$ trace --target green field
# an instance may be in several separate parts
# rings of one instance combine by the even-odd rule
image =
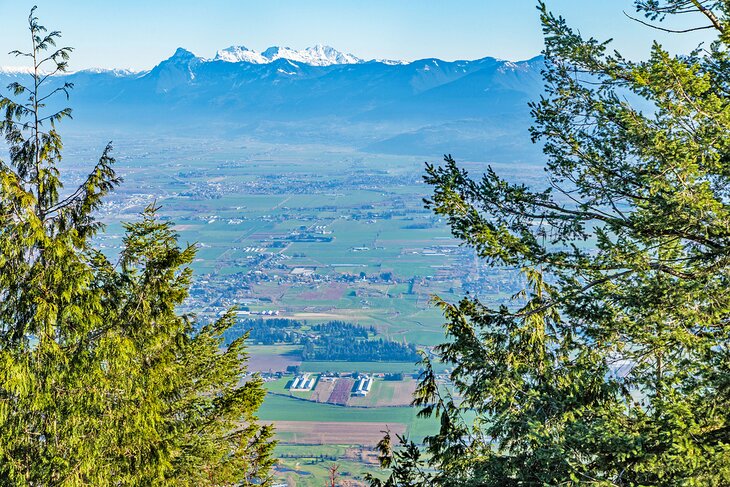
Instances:
[[[302,371],[315,373],[330,372],[350,372],[373,373],[400,373],[398,372],[417,374],[423,367],[414,363],[402,362],[355,362],[333,361],[304,361],[301,366]],[[448,364],[444,364],[434,361],[433,366],[434,370],[439,373],[449,368]]]
[[[249,345],[247,348],[247,352],[251,354],[262,355],[284,355],[298,352],[302,349],[300,345]]]
[[[287,376],[280,379],[272,381],[268,381],[263,384],[265,388],[272,393],[282,395],[291,396],[295,398],[308,399],[312,396],[312,391],[292,391],[288,388],[295,376]]]
[[[263,421],[306,421],[329,422],[354,422],[381,423],[385,427],[389,424],[401,423],[407,425],[407,432],[412,439],[420,442],[426,435],[435,433],[438,424],[436,418],[416,418],[418,409],[409,407],[369,408],[355,408],[329,405],[294,399],[280,395],[268,394],[258,414],[259,418]]]
[[[292,380],[293,376],[285,376],[283,378],[265,382],[264,387],[269,391],[276,394],[281,394],[288,395],[290,392],[287,386]]]
[[[414,372],[418,372],[420,367],[414,364],[406,362],[366,362],[322,361],[304,361],[301,366],[302,371],[315,373],[328,372],[351,372],[374,373],[394,373],[403,372],[407,373]]]

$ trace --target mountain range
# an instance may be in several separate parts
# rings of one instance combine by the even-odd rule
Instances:
[[[539,151],[529,143],[527,129],[530,123],[528,101],[537,99],[542,91],[541,69],[545,63],[541,57],[519,62],[504,61],[489,57],[475,60],[447,61],[431,58],[409,62],[378,60],[365,61],[327,46],[317,46],[299,51],[289,48],[273,47],[261,52],[233,45],[208,60],[182,48],[147,72],[135,72],[120,70],[85,70],[54,77],[54,83],[70,82],[74,84],[71,103],[78,130],[120,128],[160,132],[190,130],[199,135],[246,135],[274,142],[338,144],[374,152],[420,155],[437,157],[447,151],[469,158],[522,160],[538,156]],[[28,75],[16,70],[0,70],[0,87]]]
[[[358,64],[365,61],[351,54],[343,53],[329,46],[317,45],[303,50],[295,50],[288,47],[273,46],[260,53],[244,46],[232,46],[217,52],[214,60],[229,62],[245,62],[255,64],[267,64],[278,59],[285,59],[317,66],[327,66],[335,64]]]

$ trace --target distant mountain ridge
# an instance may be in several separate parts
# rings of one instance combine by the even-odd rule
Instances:
[[[340,144],[376,152],[437,156],[444,152],[462,153],[474,158],[533,158],[536,152],[530,145],[527,130],[530,122],[528,102],[537,99],[542,91],[541,70],[544,64],[542,57],[516,62],[487,57],[475,60],[448,61],[432,58],[403,63],[388,61],[366,61],[326,46],[317,46],[299,51],[286,48],[270,48],[260,53],[240,46],[220,50],[213,59],[202,58],[182,48],[147,72],[135,72],[120,70],[85,70],[53,78],[59,83],[67,81],[74,83],[71,102],[77,127],[130,127],[152,131],[190,129],[201,135],[208,133],[245,135],[276,142]],[[19,71],[0,72],[0,87],[26,75]]]

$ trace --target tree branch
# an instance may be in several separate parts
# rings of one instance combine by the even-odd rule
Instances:
[[[717,28],[715,25],[710,25],[692,28],[678,30],[661,27],[642,20],[634,17],[628,14],[624,11],[624,15],[630,19],[648,27],[658,30],[671,33],[687,33],[702,30]]]
[[[724,27],[721,22],[710,9],[706,8],[699,0],[690,0],[702,14],[703,13],[712,23],[715,28],[722,33],[724,33]]]

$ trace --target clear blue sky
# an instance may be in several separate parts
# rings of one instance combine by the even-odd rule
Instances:
[[[31,5],[37,4],[41,24],[63,32],[65,44],[75,47],[71,69],[92,67],[148,69],[172,54],[177,47],[184,47],[203,57],[212,57],[217,50],[232,45],[243,45],[260,51],[274,44],[299,49],[320,43],[366,58],[415,59],[433,56],[447,60],[492,56],[513,60],[527,59],[540,53],[542,41],[537,12],[533,0],[243,0],[73,0],[0,0],[0,66],[20,65],[20,61],[5,54],[10,50],[27,48],[26,18]],[[624,17],[622,10],[633,13],[632,0],[549,0],[548,5],[587,35],[616,39],[615,46],[631,58],[646,55],[652,39],[658,39],[673,52],[686,52],[708,34],[673,36],[643,27]]]

